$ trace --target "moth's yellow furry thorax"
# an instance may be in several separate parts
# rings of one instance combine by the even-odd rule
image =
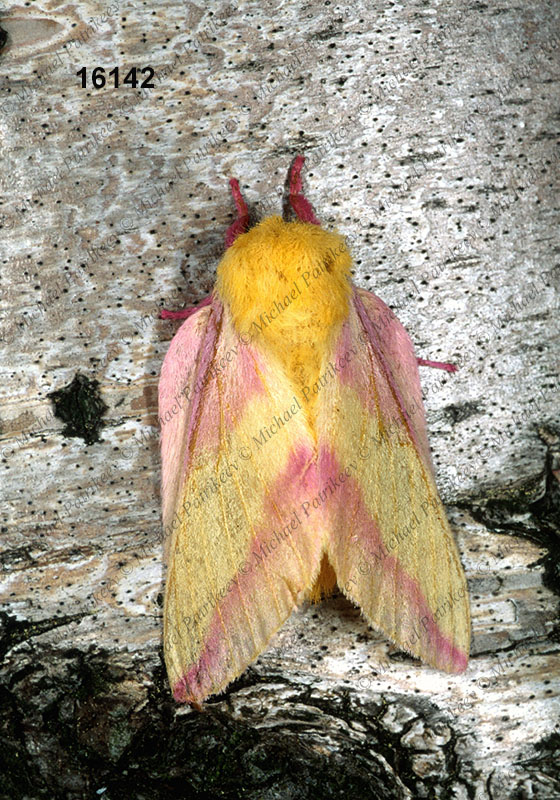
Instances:
[[[299,221],[285,222],[281,216],[269,216],[246,233],[239,236],[224,255],[218,267],[216,290],[223,303],[228,307],[238,333],[266,349],[280,360],[290,375],[300,387],[311,384],[320,371],[324,353],[348,314],[351,290],[350,279],[351,259],[344,238],[338,233],[327,231],[314,224]]]

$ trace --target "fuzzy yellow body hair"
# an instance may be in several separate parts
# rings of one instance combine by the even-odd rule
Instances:
[[[278,359],[297,390],[313,385],[318,379],[325,356],[348,314],[351,291],[350,270],[352,263],[344,238],[337,233],[328,231],[310,223],[298,221],[287,222],[280,216],[269,216],[246,233],[240,235],[224,255],[218,267],[216,291],[222,301],[230,310],[236,330],[267,349],[268,355]],[[314,402],[306,402],[308,416],[313,418]]]

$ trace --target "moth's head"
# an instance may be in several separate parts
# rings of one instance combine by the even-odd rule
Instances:
[[[249,229],[249,214],[235,178],[230,181],[239,216],[229,229],[226,238],[227,249],[218,266],[216,292],[232,312],[235,321],[240,327],[262,309],[284,301],[288,297],[294,301],[292,311],[304,315],[312,308],[316,309],[327,322],[340,314],[347,305],[351,289],[350,280],[351,259],[345,239],[339,233],[322,228],[310,204],[303,195],[300,173],[304,160],[302,156],[297,156],[289,172],[289,199],[298,219],[289,221],[278,215],[269,216],[253,227]]]
[[[258,282],[264,290],[268,284],[271,288],[300,279],[305,286],[322,276],[329,280],[349,280],[352,262],[345,239],[340,234],[300,220],[286,221],[278,214],[265,218],[247,232],[237,237],[234,243],[227,249],[218,266],[218,282],[222,285],[240,282],[245,286],[252,281]]]
[[[282,302],[288,295],[294,302],[294,310],[299,307],[303,315],[309,307],[324,309],[325,314],[336,316],[342,304],[346,305],[351,291],[350,274],[352,262],[345,239],[338,233],[326,230],[315,224],[298,220],[286,222],[280,215],[267,217],[254,227],[239,236],[227,250],[218,265],[216,291],[220,297],[231,309],[234,319],[241,328],[259,312]]]

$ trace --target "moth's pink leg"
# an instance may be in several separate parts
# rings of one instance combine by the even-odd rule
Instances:
[[[314,213],[312,206],[302,193],[301,169],[305,160],[302,155],[298,155],[295,160],[290,171],[290,191],[289,200],[298,218],[302,221],[318,225],[321,225]]]
[[[185,319],[201,308],[208,305],[212,302],[212,294],[210,294],[197,305],[178,311],[161,310],[158,318],[165,319]]]
[[[249,223],[249,214],[247,206],[242,196],[239,186],[238,180],[234,178],[230,178],[229,182],[238,213],[238,217],[227,230],[225,238],[225,243],[226,249],[233,244],[238,235],[244,233]]]
[[[433,361],[417,358],[418,366],[426,366],[445,370],[449,372],[455,372],[458,368],[454,365],[450,363]]]

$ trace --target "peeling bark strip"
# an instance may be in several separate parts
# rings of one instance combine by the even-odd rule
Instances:
[[[478,3],[324,5],[270,4],[197,3],[45,2],[8,6],[0,15],[0,240],[1,244],[0,383],[0,800],[166,800],[188,796],[196,800],[335,800],[558,800],[560,739],[560,494],[558,202],[558,6],[541,0],[502,4]],[[425,369],[421,375],[438,483],[448,502],[460,497],[461,506],[447,508],[472,596],[473,642],[469,668],[461,677],[438,676],[389,644],[340,596],[299,610],[273,638],[260,660],[201,714],[175,711],[162,669],[162,536],[159,504],[157,381],[166,344],[180,323],[156,321],[161,308],[181,308],[207,296],[233,215],[226,178],[238,172],[255,218],[281,212],[282,196],[273,197],[287,161],[302,149],[309,153],[308,196],[319,217],[343,231],[354,260],[356,283],[377,293],[403,319],[419,356],[457,364],[454,376]],[[83,66],[135,64],[139,55],[156,70],[157,93],[81,93],[74,73]],[[105,409],[81,409],[72,389],[71,434],[53,434],[55,405],[44,394],[94,373]],[[283,519],[240,570],[264,570],[298,518]],[[204,595],[191,610],[191,626],[211,613],[217,598]],[[394,536],[421,535],[422,511]],[[218,369],[235,371],[244,341]],[[222,481],[219,472],[197,500],[204,504]],[[196,385],[175,398],[183,406],[202,388]],[[440,614],[453,614],[452,599],[442,597]],[[234,582],[219,587],[221,596],[237,589]]]

